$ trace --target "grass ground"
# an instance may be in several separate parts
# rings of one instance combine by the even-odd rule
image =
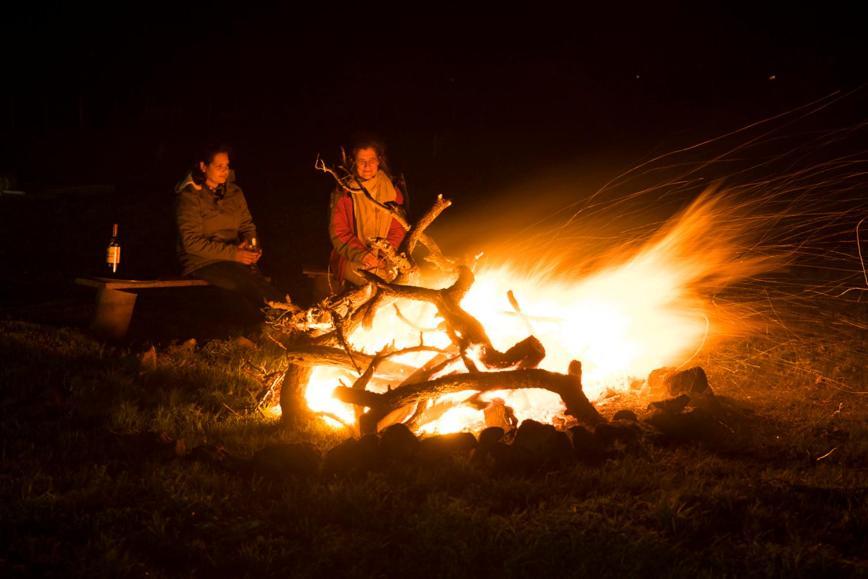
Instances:
[[[717,448],[694,444],[655,444],[644,440],[640,447],[597,466],[577,465],[531,475],[497,475],[459,458],[437,468],[405,467],[350,478],[274,477],[227,471],[188,452],[195,447],[223,449],[232,456],[245,457],[274,442],[309,442],[324,452],[347,436],[311,422],[289,429],[256,408],[281,365],[268,347],[252,349],[241,343],[216,340],[191,349],[182,344],[158,349],[156,364],[143,371],[140,352],[103,345],[74,330],[9,321],[0,323],[0,429],[0,574],[7,576],[435,576],[439,577],[581,575],[604,576],[868,576],[868,404],[864,392],[864,363],[850,346],[807,348],[801,343],[771,349],[761,341],[743,342],[702,361],[716,392],[739,403],[748,419],[735,445]],[[607,415],[619,407],[640,404],[626,399],[603,407]]]

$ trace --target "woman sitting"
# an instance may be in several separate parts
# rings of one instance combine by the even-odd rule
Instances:
[[[230,179],[229,150],[225,147],[209,147],[199,156],[191,172],[176,188],[177,195],[176,218],[179,236],[178,253],[184,275],[206,280],[215,286],[238,293],[258,307],[270,301],[278,302],[289,301],[289,297],[275,287],[262,274],[256,265],[262,254],[256,239],[257,233],[242,190]]]
[[[356,285],[362,285],[367,282],[358,273],[359,269],[369,270],[382,275],[386,264],[370,243],[375,239],[386,239],[396,250],[404,238],[405,230],[391,212],[371,200],[361,188],[379,203],[398,209],[403,206],[404,200],[402,193],[393,183],[388,174],[383,144],[373,139],[358,141],[351,151],[353,177],[346,184],[349,190],[339,187],[332,193],[330,226],[329,231],[333,249],[330,261],[330,273],[340,286],[346,280]]]

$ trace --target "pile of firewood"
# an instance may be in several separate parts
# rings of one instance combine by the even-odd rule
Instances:
[[[328,298],[308,310],[273,308],[268,313],[269,337],[280,346],[289,365],[283,381],[280,398],[283,420],[292,421],[309,413],[304,400],[304,391],[314,366],[336,366],[351,370],[357,377],[351,386],[336,386],[334,397],[357,407],[358,427],[361,434],[378,432],[390,424],[402,422],[415,429],[422,414],[432,401],[445,394],[466,391],[482,392],[531,388],[545,389],[560,395],[565,407],[565,414],[585,423],[595,424],[603,420],[582,391],[581,362],[573,361],[563,374],[537,368],[545,356],[544,344],[531,335],[505,351],[495,348],[481,323],[461,307],[460,302],[475,281],[471,268],[445,256],[424,230],[452,203],[441,196],[430,210],[413,226],[393,207],[379,205],[392,213],[408,232],[399,248],[394,248],[382,239],[370,241],[388,265],[385,276],[368,271],[361,272],[368,284]],[[420,344],[402,348],[388,347],[373,355],[352,349],[348,337],[362,325],[370,325],[379,308],[394,307],[395,298],[427,302],[435,307],[451,343],[447,349],[425,345],[420,333]],[[428,249],[426,260],[454,281],[442,290],[409,284],[418,268],[413,252],[420,243]],[[409,368],[394,361],[396,357],[411,352],[433,352],[433,358],[419,368]],[[376,203],[360,183],[339,175],[318,161],[318,168],[333,175],[340,185],[353,194],[364,195]],[[376,393],[366,389],[374,376],[393,385],[386,393]],[[476,396],[465,402],[484,409],[498,402],[484,403]]]

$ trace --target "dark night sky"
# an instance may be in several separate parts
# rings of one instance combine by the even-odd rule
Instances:
[[[254,8],[238,3],[166,10],[150,6],[98,9],[48,4],[14,16],[6,26],[4,110],[4,165],[12,164],[26,179],[63,181],[66,176],[95,179],[93,172],[142,170],[142,155],[164,155],[170,165],[199,137],[231,140],[242,155],[305,168],[315,152],[332,150],[357,129],[375,130],[413,159],[451,148],[461,159],[482,148],[504,148],[496,158],[511,154],[507,142],[517,139],[544,158],[559,152],[606,148],[618,143],[665,140],[702,122],[702,131],[728,127],[864,81],[866,42],[854,13],[833,7],[770,9],[619,9],[591,11],[470,14],[456,7],[429,7],[430,14],[411,15],[409,7],[352,18],[352,11]],[[46,167],[37,153],[86,152],[110,142],[107,164],[77,158]]]
[[[340,9],[265,8],[239,2],[166,9],[143,3],[123,8],[93,8],[50,3],[19,9],[6,7],[2,27],[3,88],[0,98],[0,173],[14,174],[20,187],[32,189],[89,183],[114,184],[119,192],[168,205],[166,193],[189,165],[192,148],[203,140],[222,140],[235,146],[233,161],[261,227],[275,239],[294,227],[307,239],[323,226],[329,182],[311,168],[317,152],[332,158],[355,130],[376,131],[389,143],[394,167],[406,173],[419,208],[438,191],[458,197],[493,195],[502,184],[554,164],[607,156],[623,167],[652,152],[682,146],[837,91],[859,87],[868,77],[865,23],[845,4],[825,3],[806,8],[790,3],[783,8],[727,7],[677,8],[616,6],[566,11],[538,5],[516,12],[500,4],[486,13],[470,13],[466,5],[428,4],[392,8],[363,4]],[[301,209],[274,216],[290,199]]]

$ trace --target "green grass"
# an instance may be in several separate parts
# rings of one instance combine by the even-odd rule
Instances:
[[[75,331],[11,322],[0,323],[0,366],[2,449],[0,462],[0,572],[5,576],[421,576],[729,576],[762,575],[811,576],[868,575],[868,407],[865,396],[842,390],[864,390],[863,362],[846,346],[806,348],[801,343],[764,353],[767,344],[746,341],[701,360],[716,391],[743,407],[745,419],[734,434],[734,443],[715,448],[696,444],[662,445],[648,441],[597,468],[581,465],[527,476],[496,475],[461,459],[436,467],[407,466],[350,478],[271,478],[194,459],[185,453],[197,446],[220,447],[242,459],[275,442],[309,442],[324,452],[342,440],[344,435],[313,423],[288,430],[255,409],[282,363],[272,350],[216,341],[192,350],[179,346],[158,350],[156,368],[142,372],[138,353],[102,345]],[[608,414],[618,407],[641,404],[627,397],[603,410]],[[817,373],[836,381],[817,380]]]

